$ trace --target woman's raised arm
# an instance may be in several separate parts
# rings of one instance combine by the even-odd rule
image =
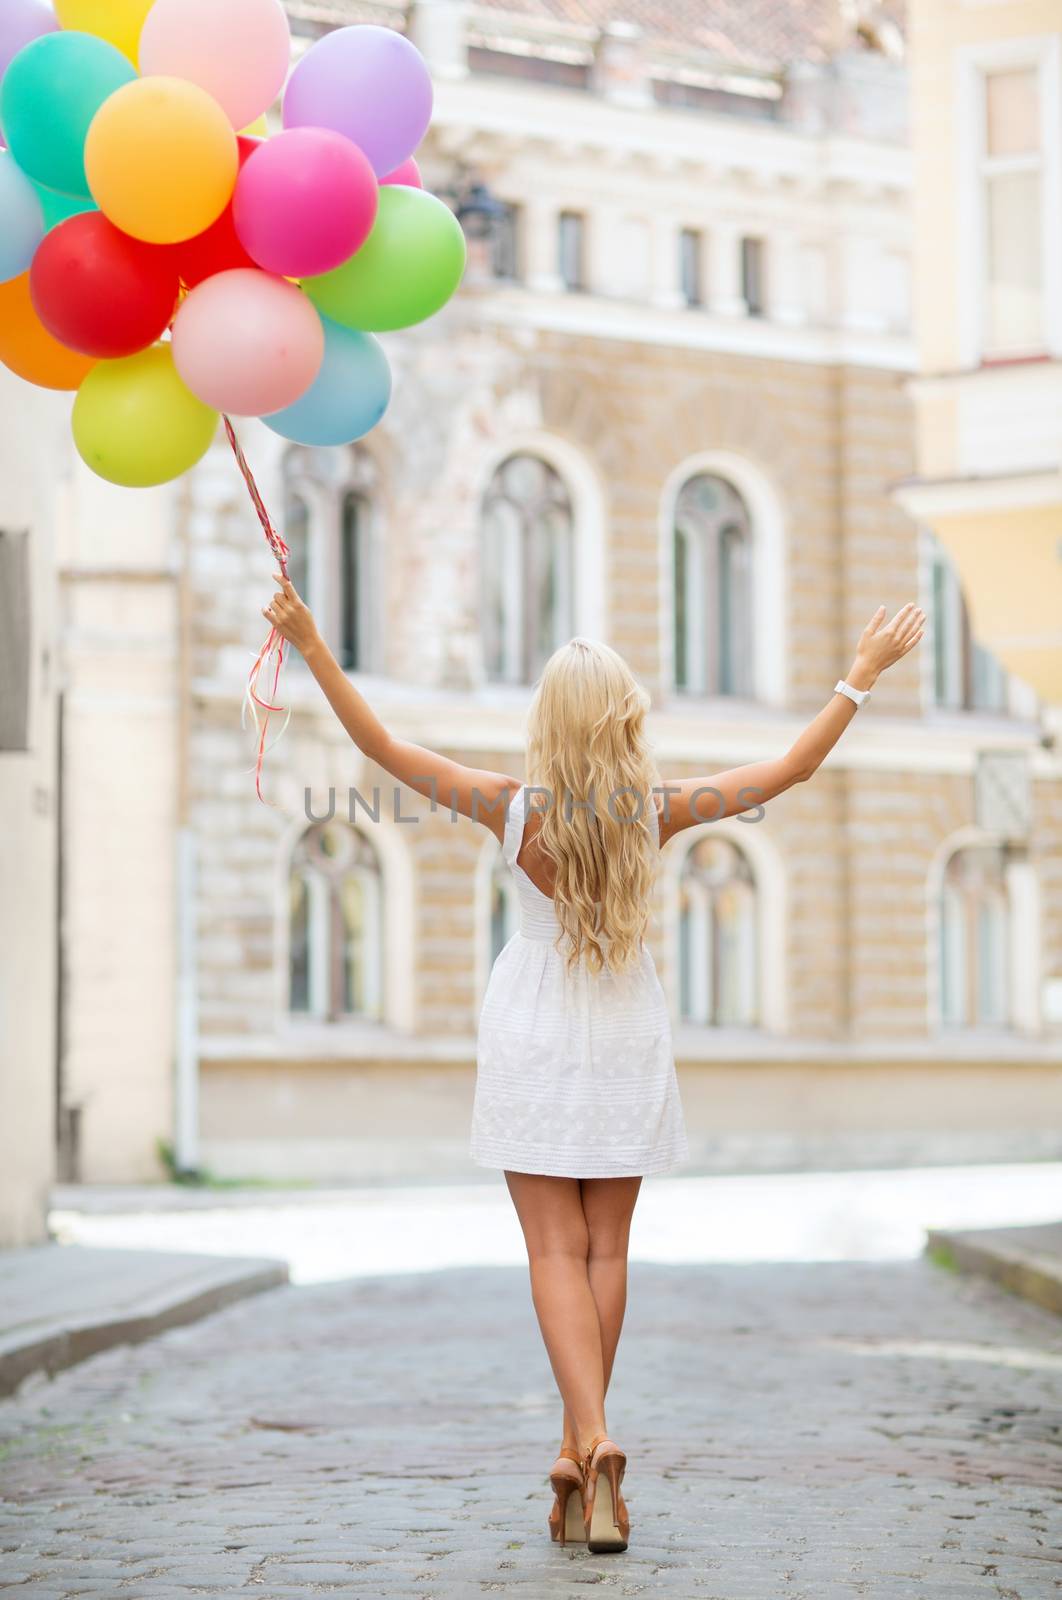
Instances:
[[[660,843],[686,828],[756,809],[795,784],[811,778],[850,723],[858,707],[847,697],[837,692],[782,757],[748,764],[704,777],[665,781],[661,814]],[[924,635],[925,612],[908,602],[888,624],[883,624],[885,606],[879,607],[863,631],[846,681],[855,689],[870,690],[881,673],[913,649]]]
[[[520,788],[519,781],[498,772],[468,767],[437,752],[391,735],[364,697],[350,681],[319,634],[313,616],[287,578],[273,574],[282,590],[262,612],[280,634],[300,651],[345,730],[359,749],[398,781],[449,810],[453,810],[487,826],[501,840],[503,836],[509,796]]]

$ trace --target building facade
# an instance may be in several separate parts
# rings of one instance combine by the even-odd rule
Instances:
[[[58,919],[61,704],[57,634],[56,549],[56,492],[50,466],[66,425],[62,403],[40,393],[27,398],[19,381],[0,369],[0,405],[5,422],[0,434],[0,819],[0,1124],[0,1247],[34,1244],[45,1238],[47,1199],[56,1168],[59,957]]]
[[[652,695],[651,730],[663,775],[700,775],[783,751],[825,702],[876,605],[924,602],[934,623],[924,650],[889,674],[817,778],[778,797],[762,818],[704,822],[665,851],[651,943],[668,993],[695,1166],[1057,1155],[1062,1094],[1062,760],[1047,746],[1038,698],[984,647],[947,548],[892,492],[915,474],[910,285],[912,209],[902,37],[891,15],[779,4],[752,38],[710,27],[714,7],[683,7],[681,27],[634,3],[604,26],[583,6],[291,2],[300,40],[347,20],[407,28],[433,65],[437,114],[421,158],[428,186],[452,201],[470,236],[469,278],[451,307],[425,327],[387,338],[396,394],[382,427],[346,452],[293,449],[256,423],[239,431],[292,550],[292,573],[345,667],[395,732],[471,763],[522,775],[524,716],[541,663],[574,632],[605,638],[625,655]],[[64,1099],[80,1133],[70,1172],[95,1181],[140,1179],[158,1170],[158,1140],[175,1144],[175,1160],[230,1175],[335,1178],[466,1171],[476,1015],[493,957],[513,928],[513,903],[489,833],[395,786],[353,748],[297,657],[284,671],[291,724],[266,759],[264,806],[254,797],[252,737],[239,726],[244,682],[259,645],[272,565],[223,439],[176,489],[126,497],[73,473],[64,564],[66,670],[78,704],[66,755],[80,800],[64,825],[69,859]]]
[[[919,378],[913,389],[917,420],[917,475],[902,491],[902,503],[937,532],[961,577],[978,635],[1008,669],[1023,676],[1054,707],[1062,703],[1062,12],[1056,0],[990,0],[974,6],[953,0],[915,0],[912,8],[913,82],[919,137],[915,148]]]

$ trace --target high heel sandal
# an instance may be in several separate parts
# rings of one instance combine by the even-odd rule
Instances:
[[[583,1520],[583,1493],[585,1482],[582,1458],[577,1450],[566,1446],[561,1448],[553,1470],[550,1474],[550,1483],[555,1493],[555,1501],[548,1518],[552,1540],[564,1547],[567,1542],[583,1542],[586,1538]],[[561,1459],[576,1463],[576,1472],[556,1470]]]
[[[606,1434],[599,1434],[590,1444],[583,1459],[584,1495],[584,1526],[588,1550],[592,1553],[623,1552],[628,1546],[630,1525],[626,1507],[620,1489],[626,1466],[626,1455]],[[607,1492],[598,1495],[598,1483],[603,1473],[607,1486]]]

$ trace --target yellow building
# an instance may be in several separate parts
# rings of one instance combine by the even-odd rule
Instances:
[[[916,297],[920,376],[913,386],[917,420],[917,478],[899,490],[903,505],[938,535],[958,570],[978,639],[1009,669],[1022,677],[1051,705],[1062,704],[1062,0],[913,0],[910,17],[915,131]]]

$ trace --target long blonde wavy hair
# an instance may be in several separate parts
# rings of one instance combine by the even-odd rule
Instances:
[[[541,675],[528,717],[527,783],[550,792],[536,841],[555,870],[554,904],[561,927],[558,949],[567,935],[569,968],[583,956],[592,971],[622,971],[637,959],[650,916],[650,897],[658,866],[658,851],[648,808],[655,804],[653,789],[661,781],[644,733],[649,698],[619,654],[605,644],[577,637],[551,655]]]

